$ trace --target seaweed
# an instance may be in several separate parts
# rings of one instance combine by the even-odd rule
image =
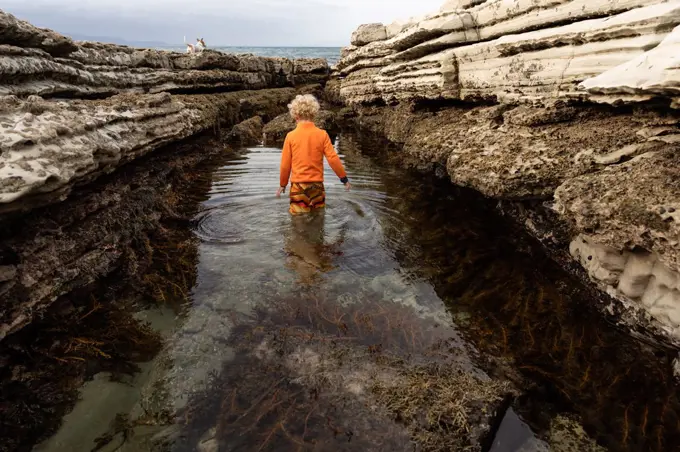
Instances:
[[[84,381],[96,373],[107,371],[114,375],[133,374],[138,370],[135,362],[147,361],[159,351],[161,344],[160,338],[148,325],[135,319],[129,306],[119,305],[108,300],[103,301],[91,296],[83,301],[64,299],[57,304],[62,308],[48,311],[43,318],[3,341],[0,352],[4,364],[0,377],[0,398],[4,401],[0,407],[0,437],[4,438],[0,451],[29,450],[33,444],[55,432],[59,425],[61,417],[71,409],[77,398],[78,390]]]
[[[458,323],[465,338],[476,347],[487,362],[486,370],[517,381],[515,369],[521,372],[519,384],[527,388],[538,387],[541,391],[529,392],[535,400],[518,402],[515,408],[540,434],[550,426],[542,420],[547,414],[532,414],[530,405],[548,406],[553,416],[560,412],[577,413],[588,434],[612,451],[662,451],[680,449],[680,432],[677,427],[680,416],[680,401],[670,363],[674,357],[671,351],[655,348],[635,340],[613,326],[595,307],[596,300],[591,291],[549,259],[538,244],[515,225],[500,218],[481,197],[468,191],[434,183],[429,194],[421,193],[404,184],[389,187],[395,201],[389,206],[398,212],[399,219],[411,219],[415,223],[397,224],[405,237],[395,242],[408,249],[395,252],[403,269],[433,283],[437,293],[454,313],[466,313],[465,322]],[[416,202],[424,196],[438,200],[432,203]],[[425,226],[421,222],[423,218],[429,219]]]
[[[0,397],[2,401],[0,408],[0,451],[27,450],[56,431],[63,416],[71,410],[77,400],[79,387],[96,373],[109,371],[115,379],[138,372],[137,363],[150,361],[161,348],[161,338],[148,324],[135,319],[134,313],[145,307],[164,304],[181,313],[188,301],[188,294],[196,279],[197,243],[188,226],[189,220],[196,211],[202,196],[210,189],[210,178],[206,178],[201,164],[210,154],[186,153],[205,141],[201,139],[175,146],[174,150],[139,163],[134,169],[127,168],[78,192],[55,211],[32,212],[32,227],[37,227],[53,217],[62,221],[74,212],[90,211],[92,202],[99,208],[73,229],[93,243],[116,249],[117,265],[112,271],[88,284],[77,282],[72,289],[52,303],[27,326],[0,342]],[[76,234],[70,233],[54,237],[54,249],[75,247]],[[9,231],[17,235],[22,230],[18,221]],[[30,228],[27,233],[40,234]],[[63,273],[71,269],[58,268]],[[115,237],[114,244],[108,244]]]
[[[309,292],[298,296],[274,299],[255,307],[251,315],[233,315],[234,327],[228,340],[237,354],[202,390],[193,395],[184,411],[179,414],[187,441],[178,447],[190,449],[214,426],[214,438],[225,451],[246,447],[250,450],[413,450],[435,451],[456,450],[481,450],[481,440],[487,433],[485,420],[494,415],[495,408],[511,390],[507,384],[486,378],[467,361],[460,361],[459,346],[433,320],[420,317],[412,308],[392,302],[364,301],[345,305]]]

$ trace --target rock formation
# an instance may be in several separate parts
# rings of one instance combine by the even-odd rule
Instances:
[[[296,125],[295,121],[288,112],[281,115],[275,118],[265,126],[263,130],[264,134],[264,140],[266,144],[277,143],[282,145],[287,133],[295,129]],[[330,111],[322,109],[317,117],[316,124],[323,129],[329,131],[336,129],[336,119],[334,114]]]
[[[453,183],[472,188],[497,201],[500,209],[516,218],[552,251],[553,256],[582,277],[589,279],[619,302],[603,304],[602,308],[660,341],[680,345],[680,135],[678,50],[680,34],[680,3],[676,1],[646,0],[599,1],[571,0],[450,0],[435,14],[387,26],[384,34],[379,24],[359,27],[337,67],[334,81],[327,86],[330,99],[338,98],[354,108],[356,126],[382,134],[402,147],[397,160],[450,177]]]
[[[29,323],[59,297],[110,273],[121,265],[121,253],[135,238],[126,233],[102,229],[96,215],[118,204],[126,196],[105,196],[106,188],[94,200],[84,194],[80,203],[59,205],[54,212],[49,207],[68,198],[72,191],[89,184],[125,164],[165,146],[205,132],[219,131],[256,117],[259,125],[285,112],[287,104],[297,92],[325,82],[329,71],[326,60],[307,59],[295,60],[231,55],[213,51],[188,54],[96,43],[79,43],[51,31],[39,29],[0,10],[0,231],[0,292],[2,296],[2,314],[0,318],[0,340]],[[239,125],[227,138],[252,141],[252,123]],[[35,227],[18,228],[27,212],[32,212]],[[44,224],[48,217],[62,222],[53,230]]]

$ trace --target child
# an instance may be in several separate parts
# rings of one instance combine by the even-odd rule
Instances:
[[[344,168],[332,144],[327,132],[316,127],[314,121],[320,109],[318,101],[311,95],[298,95],[288,107],[291,115],[297,123],[297,128],[287,135],[284,143],[281,161],[280,178],[280,187],[275,195],[279,198],[284,193],[289,180],[291,180],[290,199],[290,213],[296,215],[325,207],[325,193],[323,167],[323,160],[324,154],[331,167],[349,192],[351,187]]]

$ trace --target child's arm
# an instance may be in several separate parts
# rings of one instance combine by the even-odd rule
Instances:
[[[346,172],[342,163],[334,148],[329,136],[325,132],[324,147],[324,154],[329,164],[335,173],[340,179],[343,184],[347,184],[348,180]]]
[[[287,136],[284,142],[283,149],[281,158],[280,175],[280,187],[284,189],[287,185],[290,177],[292,161],[292,149],[290,141],[289,136]]]

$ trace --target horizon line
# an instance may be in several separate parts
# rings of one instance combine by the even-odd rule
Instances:
[[[218,44],[216,45],[209,45],[207,49],[214,48],[251,48],[255,49],[270,48],[288,48],[292,49],[297,48],[317,48],[340,49],[348,45],[246,45],[224,44]],[[186,47],[185,43],[174,44],[150,40],[149,41],[141,40],[136,41],[134,40],[121,40],[127,43],[122,45],[133,46],[136,44],[141,45],[149,45],[155,47]],[[91,39],[77,39],[67,35],[77,42],[98,42],[104,44],[120,44],[110,41]]]
[[[246,45],[224,44],[211,45],[207,47],[209,48],[224,47],[237,47],[260,48],[341,48],[347,45]],[[179,44],[172,44],[164,43],[161,45],[168,46],[185,46],[185,43]],[[137,41],[142,43],[145,41]]]

